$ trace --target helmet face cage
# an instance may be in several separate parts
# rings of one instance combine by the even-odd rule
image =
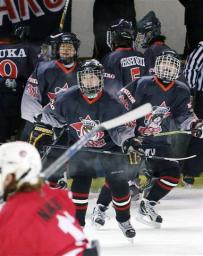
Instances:
[[[140,35],[137,39],[136,37],[136,43],[140,45],[140,47],[145,48],[147,48],[149,45],[151,40],[157,36],[160,36],[161,34],[161,24],[159,20],[153,11],[151,11],[143,17],[139,22],[137,22],[138,33],[141,34],[142,34],[142,39]],[[142,40],[139,39],[141,38]]]
[[[79,86],[82,93],[90,99],[96,98],[99,92],[100,92],[103,90],[104,84],[103,72],[100,70],[96,70],[86,69],[88,70],[80,71],[77,74],[77,75]]]
[[[62,34],[63,33],[58,33],[60,34],[51,35],[47,38],[46,38],[45,42],[41,45],[41,49],[40,56],[45,60],[49,61],[58,58],[58,49],[59,39]]]
[[[112,50],[112,37],[111,32],[112,31],[108,30],[106,36],[106,42],[108,47]]]
[[[49,43],[43,43],[41,46],[41,50],[40,55],[43,59],[48,61],[52,60],[57,59],[57,43],[55,42],[51,42]]]
[[[60,61],[65,65],[68,65],[74,63],[78,58],[78,50],[80,45],[80,41],[79,40],[76,36],[75,34],[71,33],[65,33],[63,34],[62,34],[59,40],[58,47],[58,53]],[[74,49],[75,52],[72,55],[72,50],[70,50],[70,45],[72,45]],[[60,52],[60,49],[63,45],[63,50],[64,51]],[[67,51],[66,48],[66,43],[67,45]],[[70,57],[69,55],[70,53]]]
[[[64,65],[68,65],[74,63],[77,59],[77,53],[74,46],[71,42],[64,42],[66,43],[61,43],[59,47],[59,52],[60,60]]]
[[[172,82],[172,81],[177,79],[179,77],[180,67],[180,61],[178,58],[174,57],[171,55],[164,55],[157,57],[155,64],[155,73],[158,78],[162,81],[168,83]]]
[[[150,42],[156,37],[161,35],[161,29],[160,25],[153,24],[149,25],[149,23],[147,26],[142,28],[143,29],[138,29],[138,33],[136,39],[136,44],[140,46],[141,48],[145,48],[149,47]]]
[[[47,43],[43,43],[40,48],[41,48],[40,51],[40,57],[44,58],[42,59],[48,61],[52,59],[52,50],[51,45]]]
[[[146,41],[145,34],[140,32],[138,32],[136,38],[136,42],[135,40],[136,47],[142,48],[146,48],[147,46],[146,45]]]

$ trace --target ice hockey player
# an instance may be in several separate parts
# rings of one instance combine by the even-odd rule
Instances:
[[[122,92],[125,97],[129,99],[129,105],[131,104],[132,108],[149,101],[153,107],[152,113],[137,121],[135,135],[143,137],[142,149],[144,149],[146,155],[152,155],[166,157],[171,157],[173,150],[171,143],[171,136],[165,136],[155,137],[158,133],[170,131],[172,129],[191,130],[194,136],[199,137],[203,137],[203,123],[189,110],[190,92],[187,86],[183,83],[176,80],[178,77],[180,69],[180,60],[176,53],[172,51],[165,51],[156,59],[155,68],[155,76],[142,77],[135,86],[131,85],[128,89],[128,93],[126,95],[126,90]],[[152,171],[152,176],[156,178],[156,182],[152,186],[145,198],[140,202],[138,220],[150,225],[159,226],[162,222],[162,217],[154,211],[154,206],[178,184],[180,177],[180,169],[179,164],[175,161],[153,160],[148,160],[148,162]],[[130,145],[136,149],[135,143],[132,139],[124,144],[124,152],[127,152]],[[136,148],[140,148],[140,143],[138,143]],[[132,98],[134,103],[132,106]]]
[[[137,28],[132,25],[132,23],[124,19],[118,19],[111,25],[107,32],[107,44],[112,51],[104,57],[101,61],[104,67],[105,71],[105,88],[113,97],[117,98],[117,92],[122,88],[131,82],[136,80],[147,73],[148,69],[146,66],[144,57],[142,53],[136,50],[135,45],[135,40],[137,32]],[[105,212],[109,205],[111,201],[111,192],[107,183],[105,183],[102,187],[98,198],[97,203],[93,211],[92,218],[93,224],[99,227],[99,225],[104,225],[105,221]],[[137,169],[135,165],[131,166],[127,163],[126,168],[128,168],[128,173],[134,173],[130,178],[129,182],[131,195],[134,199],[138,199],[139,191],[138,187],[136,183],[136,174],[138,173]]]
[[[58,55],[58,43],[60,42],[60,38],[63,33],[61,33],[57,32],[59,33],[54,33],[48,36],[41,45],[41,51],[39,55],[39,59],[42,61],[47,61],[56,60]]]
[[[146,74],[147,70],[143,54],[135,49],[135,40],[137,32],[135,27],[133,27],[132,23],[126,20],[122,19],[118,19],[112,24],[107,32],[107,44],[111,50],[111,52],[105,56],[101,61],[104,67],[105,71],[105,90],[106,90],[115,97],[117,92],[122,88],[131,82],[137,79]]]
[[[70,33],[62,33],[57,39],[57,55],[55,60],[49,61],[39,62],[36,67],[34,71],[29,78],[23,95],[21,106],[21,117],[27,121],[21,136],[21,140],[27,140],[29,134],[33,127],[34,118],[40,114],[42,110],[42,108],[50,102],[53,104],[57,93],[62,90],[65,90],[72,86],[77,84],[77,71],[79,66],[78,59],[78,50],[80,45],[80,41],[74,33]]]
[[[71,193],[63,190],[53,190],[40,178],[40,174],[42,166],[40,156],[36,148],[28,143],[20,141],[6,143],[0,146],[0,196],[4,199],[5,203],[0,212],[0,237],[1,245],[0,256],[11,255],[15,256],[34,255],[42,256],[47,255],[64,255],[87,256],[97,256],[98,252],[96,247],[88,248],[88,241],[79,224],[75,218],[75,207],[71,199]]]
[[[147,64],[149,68],[149,74],[154,74],[154,69],[156,57],[160,55],[164,50],[171,50],[171,49],[165,42],[166,38],[161,32],[161,23],[154,13],[154,11],[150,11],[139,21],[137,23],[137,31],[138,31],[136,39],[136,44],[140,47],[144,49],[145,49],[144,56]]]
[[[138,45],[142,48],[145,49],[144,56],[147,67],[149,68],[148,73],[149,75],[153,75],[154,73],[155,62],[157,57],[164,51],[170,50],[175,51],[165,43],[166,39],[166,38],[161,32],[161,23],[159,19],[155,15],[154,11],[151,11],[145,15],[141,20],[137,22],[137,29],[138,31],[136,39],[136,45]],[[178,78],[178,80],[179,80],[187,84],[187,80],[186,80],[181,68],[180,74]]]
[[[53,127],[62,127],[68,124],[69,132],[69,138],[72,143],[76,142],[82,136],[94,127],[101,122],[109,120],[124,113],[126,109],[114,99],[103,89],[104,85],[104,73],[103,66],[95,59],[85,61],[82,65],[81,69],[78,73],[78,85],[59,95],[54,104],[48,106],[43,110],[41,123],[36,123],[34,129],[31,134],[30,142],[37,147],[41,147],[45,143],[52,137],[53,131]],[[92,179],[95,175],[96,166],[94,166],[95,159],[100,156],[100,161],[104,170],[106,170],[105,175],[112,193],[112,199],[116,214],[116,219],[120,228],[124,234],[129,239],[135,237],[135,231],[130,222],[130,199],[129,188],[125,171],[124,170],[127,159],[125,155],[111,155],[88,152],[88,150],[79,152],[69,163],[70,175],[73,179],[71,190],[73,194],[73,200],[76,206],[76,215],[81,226],[85,226],[85,217],[88,204],[88,197]],[[104,150],[116,151],[121,152],[120,146],[126,140],[134,135],[134,129],[124,126],[106,131],[97,133],[95,137],[86,144],[86,148],[93,148],[99,151]]]
[[[29,42],[29,29],[27,26],[23,26],[17,25],[13,30],[13,35],[9,38],[2,38],[0,35],[0,142],[4,142],[12,138],[10,136],[16,136],[19,132],[22,126],[22,121],[20,117],[20,108],[21,100],[24,88],[27,80],[30,75],[33,71],[36,63],[38,52],[39,54],[40,47]]]

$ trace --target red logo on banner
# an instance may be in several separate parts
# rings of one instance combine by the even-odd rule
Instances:
[[[0,77],[6,77],[13,78],[13,79],[17,78],[18,72],[18,70],[16,64],[11,60],[7,59],[0,61]]]
[[[4,20],[9,19],[12,23],[16,23],[21,21],[22,20],[29,20],[32,14],[36,17],[39,17],[45,15],[46,11],[46,9],[50,11],[51,12],[57,12],[61,10],[64,6],[67,0],[25,0],[17,1],[11,0],[6,0],[4,1],[0,1],[1,5],[0,6],[0,26],[3,25]],[[6,16],[6,18],[3,17]]]

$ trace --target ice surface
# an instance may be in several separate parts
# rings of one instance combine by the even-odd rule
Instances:
[[[129,243],[120,230],[114,217],[115,215],[111,205],[108,213],[111,220],[107,220],[105,226],[99,230],[94,230],[91,225],[90,216],[91,213],[96,201],[97,195],[91,195],[88,210],[85,231],[87,235],[90,239],[95,239],[99,240],[101,248],[101,256],[119,256],[123,255],[128,256],[137,256],[152,255],[161,256],[176,255],[174,256],[185,255],[194,256],[199,255],[203,255],[203,189],[194,189],[176,188],[167,196],[161,200],[159,205],[156,206],[156,210],[163,218],[163,223],[161,229],[154,229],[138,222],[134,219],[135,213],[135,202],[132,203],[131,212],[131,221],[136,230],[137,234],[134,240],[134,244]]]

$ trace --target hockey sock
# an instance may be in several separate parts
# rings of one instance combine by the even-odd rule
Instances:
[[[79,222],[81,226],[85,226],[85,218],[88,205],[88,198],[91,185],[92,178],[91,177],[83,176],[75,176],[73,179],[72,185],[71,186],[71,190],[73,194],[73,201],[75,205],[76,209],[76,217]]]
[[[111,191],[107,182],[104,182],[106,183],[102,186],[97,202],[97,204],[101,204],[107,207],[108,207],[110,203],[112,200],[112,196]]]
[[[152,201],[158,201],[170,192],[171,190],[172,189],[178,185],[180,177],[165,176],[161,176],[160,178],[156,180],[156,181],[149,192],[149,193],[146,198],[147,200]]]
[[[109,185],[111,189],[112,193],[112,202],[116,212],[116,218],[118,222],[124,222],[130,219],[130,211],[131,199],[129,191],[129,187],[127,181],[128,180],[120,179],[122,180],[118,180],[109,182]]]

